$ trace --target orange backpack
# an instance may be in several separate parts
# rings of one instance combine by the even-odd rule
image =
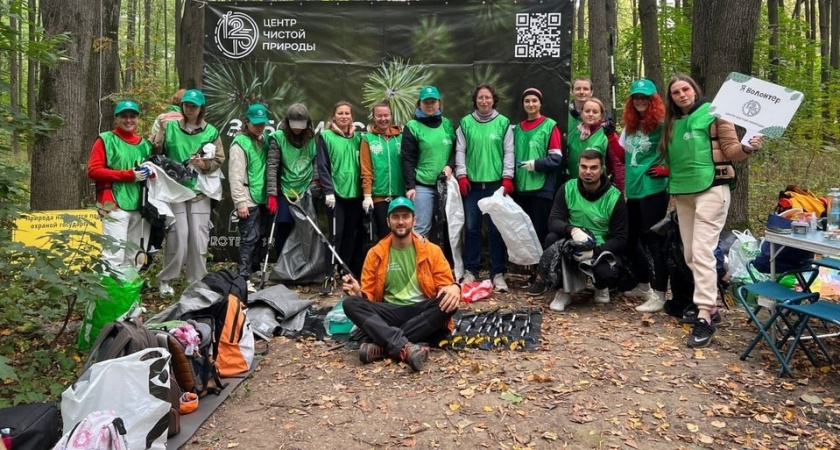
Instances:
[[[247,373],[254,358],[255,344],[254,335],[249,321],[246,315],[243,302],[234,294],[228,294],[223,317],[217,317],[217,321],[222,323],[217,329],[221,330],[218,336],[218,349],[216,362],[221,377],[229,377]]]

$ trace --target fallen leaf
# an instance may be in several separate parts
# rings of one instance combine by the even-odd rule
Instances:
[[[810,404],[821,404],[823,403],[822,398],[813,394],[802,394],[804,395],[800,396],[800,400]]]
[[[548,440],[555,441],[559,438],[558,437],[557,433],[551,432],[544,432],[541,437]]]
[[[468,389],[461,390],[460,393],[463,396],[469,399],[470,399],[475,396],[475,392],[473,388],[466,388]]]
[[[770,420],[768,416],[764,414],[759,414],[755,416],[756,421],[766,424],[770,423]]]
[[[714,443],[714,439],[710,436],[703,434],[698,434],[699,441],[705,444],[712,444]]]
[[[501,397],[502,399],[507,401],[510,402],[517,404],[523,401],[523,397],[511,391],[507,391],[503,393],[502,392]]]
[[[449,409],[454,412],[459,410],[460,406],[460,404],[456,402],[452,402],[454,403],[449,404]]]
[[[470,420],[466,419],[465,419],[463,420],[462,420],[457,423],[457,427],[461,430],[473,424],[474,422]]]
[[[722,421],[716,420],[714,421],[712,421],[711,424],[712,426],[719,429],[724,428],[726,427],[726,423]]]
[[[492,412],[493,410],[494,409],[490,406],[484,406],[483,409],[485,412]]]
[[[227,446],[227,448],[235,448],[239,446],[239,443],[228,443]]]
[[[695,424],[691,423],[687,423],[686,426],[689,431],[693,433],[696,433],[699,429],[699,427]]]

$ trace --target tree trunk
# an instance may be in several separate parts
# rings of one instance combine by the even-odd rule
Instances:
[[[579,3],[577,13],[577,39],[582,41],[585,37],[585,14],[586,0],[580,0]]]
[[[827,84],[830,78],[829,53],[829,47],[830,37],[829,28],[830,14],[829,9],[830,7],[829,2],[832,0],[819,0],[818,4],[819,10],[819,28],[820,50],[820,79],[823,84]]]
[[[692,75],[704,91],[706,99],[712,101],[729,72],[734,71],[746,74],[751,74],[754,47],[761,8],[761,0],[705,0],[694,2],[691,64]],[[733,192],[727,223],[727,227],[741,229],[749,225],[748,206],[749,164],[745,161],[735,164],[738,181],[736,188]]]
[[[609,36],[607,28],[607,17],[606,0],[589,0],[589,63],[594,89],[594,96],[600,99],[608,109],[611,104],[610,89],[609,41]]]
[[[151,28],[151,14],[152,0],[145,0],[144,19],[144,60],[143,71],[146,76],[149,72],[151,67],[151,38],[150,34]]]
[[[769,42],[769,72],[768,77],[770,82],[778,83],[779,57],[779,0],[768,0],[768,24],[770,33]]]
[[[109,25],[109,14],[119,18],[119,0],[76,0],[70,9],[65,0],[42,0],[41,7],[44,32],[49,37],[67,32],[71,39],[60,46],[66,57],[52,67],[43,67],[38,102],[38,111],[52,111],[64,118],[64,123],[53,135],[39,136],[32,154],[31,187],[31,206],[33,210],[64,209],[79,209],[90,181],[86,178],[85,169],[91,145],[96,135],[96,130],[90,126],[99,121],[100,110],[96,101],[100,91],[99,82],[98,60],[94,55],[98,51],[116,52],[116,45],[103,46],[95,32]],[[103,117],[111,117],[111,109],[102,111]],[[113,93],[103,89],[100,97]]]
[[[13,115],[17,115],[20,111],[20,91],[19,86],[20,82],[19,75],[19,61],[18,57],[20,52],[16,51],[8,51],[9,59],[9,68],[10,72],[9,81],[10,94],[9,98],[10,102],[10,110]],[[17,40],[21,38],[17,32],[19,25],[16,15],[12,14],[9,17],[10,30],[14,30],[9,37],[9,45],[13,50],[19,46]],[[20,155],[20,141],[18,131],[13,130],[11,137],[11,145],[14,155]]]
[[[37,62],[29,58],[27,68],[27,110],[30,120],[33,121],[37,118],[36,97],[37,90],[36,86],[37,82]],[[38,25],[36,7],[34,0],[30,0],[28,7],[28,19],[29,23],[28,32],[29,41],[30,45],[35,45],[36,41],[36,37],[35,30]],[[31,139],[29,145],[31,147]]]
[[[835,70],[840,69],[840,0],[832,0],[831,13],[831,23],[830,28],[831,40],[830,63],[831,68]]]
[[[137,5],[137,0],[128,0],[127,22],[126,47],[125,72],[123,82],[124,88],[130,89],[133,84],[135,71],[136,51],[136,33]]]
[[[660,95],[664,97],[665,89],[660,51],[658,36],[658,30],[657,7],[656,0],[639,0],[639,12],[641,31],[642,51],[644,66],[644,75],[656,83]]]
[[[194,0],[187,0],[181,21],[180,32],[180,46],[176,47],[176,64],[179,80],[179,87],[184,88],[201,88],[202,84],[203,50],[204,3]]]

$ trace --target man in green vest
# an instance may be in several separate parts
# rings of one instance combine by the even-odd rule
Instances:
[[[585,150],[580,156],[577,179],[568,180],[557,192],[549,218],[548,227],[549,232],[545,244],[546,251],[543,258],[559,255],[560,263],[555,265],[563,271],[562,282],[550,307],[553,311],[564,311],[571,301],[570,294],[582,289],[585,283],[570,283],[582,273],[591,277],[596,290],[594,301],[601,304],[610,303],[609,289],[617,285],[623,269],[622,261],[626,251],[628,232],[626,205],[619,190],[611,184],[603,172],[604,156],[596,150]],[[558,248],[592,248],[566,254]],[[547,265],[541,260],[541,266]]]

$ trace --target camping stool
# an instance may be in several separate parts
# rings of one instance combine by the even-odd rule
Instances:
[[[781,363],[780,376],[785,374],[792,375],[786,359],[780,352],[780,348],[793,333],[791,325],[786,316],[779,307],[780,305],[798,304],[805,300],[816,302],[819,298],[819,294],[793,291],[772,281],[766,281],[742,286],[736,290],[735,296],[747,312],[751,321],[758,329],[758,333],[739,358],[744,361],[762,338],[766,342],[777,359]],[[787,330],[784,337],[777,342],[775,338],[775,331],[773,327],[777,325],[776,321],[781,318],[787,327]],[[762,308],[767,308],[772,311],[769,319],[763,323],[758,319],[757,315]],[[747,292],[752,293],[758,296],[758,300],[754,309],[747,301]],[[764,301],[765,297],[774,303]],[[767,331],[773,331],[772,336]]]
[[[817,335],[811,327],[809,322],[813,318],[829,323],[840,326],[840,304],[825,300],[818,300],[817,302],[806,304],[778,304],[777,309],[786,312],[781,316],[784,317],[789,314],[798,316],[797,320],[790,330],[793,334],[793,339],[785,357],[783,365],[788,366],[797,346],[801,348],[808,358],[811,363],[816,367],[817,363],[812,353],[801,339],[804,331],[807,330],[809,334],[830,364],[834,362],[832,358],[821,340],[822,336]]]

